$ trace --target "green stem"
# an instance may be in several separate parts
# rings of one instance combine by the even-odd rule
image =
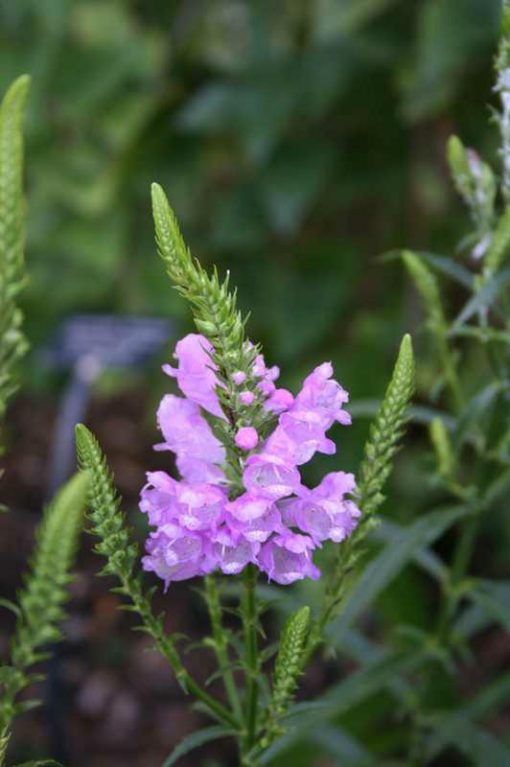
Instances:
[[[446,335],[445,329],[439,329],[437,334],[439,350],[439,354],[445,377],[451,393],[453,406],[457,413],[461,412],[464,406],[464,398],[449,344]]]
[[[257,571],[253,565],[249,565],[243,573],[244,590],[241,603],[245,648],[246,678],[246,705],[245,718],[246,728],[244,752],[248,752],[254,744],[257,722],[258,675],[259,671],[257,640],[257,617],[255,599],[255,589],[257,577]]]
[[[449,638],[451,620],[459,600],[458,588],[468,568],[476,541],[479,519],[478,513],[475,512],[465,520],[456,543],[452,561],[451,577],[447,584],[447,590],[442,601],[438,620],[437,635],[439,643],[447,643]]]
[[[159,650],[172,667],[181,686],[200,700],[214,717],[225,724],[239,730],[239,723],[232,713],[218,701],[201,688],[185,668],[173,643],[163,632],[160,621],[155,617],[138,582],[130,583],[125,582],[126,593],[130,594],[134,605],[150,635],[155,639]]]
[[[206,576],[205,581],[205,592],[211,624],[215,652],[225,688],[230,705],[237,719],[241,720],[242,714],[240,701],[237,689],[231,668],[229,668],[228,647],[227,635],[222,622],[222,617],[221,604],[216,580],[214,576]]]

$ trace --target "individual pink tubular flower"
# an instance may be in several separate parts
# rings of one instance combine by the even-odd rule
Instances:
[[[241,427],[237,432],[235,436],[235,444],[241,449],[247,451],[254,449],[257,445],[259,440],[258,434],[255,428],[246,426],[248,427]]]
[[[216,392],[218,381],[214,371],[216,367],[213,362],[210,355],[213,350],[211,342],[200,334],[189,334],[177,343],[175,355],[178,361],[178,367],[174,368],[168,364],[163,366],[164,372],[177,379],[178,386],[188,399],[204,408],[205,410],[218,417],[224,417]]]
[[[240,573],[249,563],[254,563],[260,548],[260,544],[255,542],[244,539],[241,535],[234,533],[226,528],[223,528],[210,536],[210,547],[212,559],[216,562],[216,566],[224,573],[228,575]]]
[[[243,477],[244,486],[249,493],[273,500],[277,500],[299,492],[301,486],[299,473],[295,467],[288,464],[279,456],[262,453],[257,455],[252,455],[247,459]]]
[[[225,476],[223,470],[218,466],[199,459],[197,459],[185,454],[176,456],[176,464],[180,474],[185,479],[190,482],[204,482],[218,485],[225,482]]]
[[[157,420],[165,441],[155,448],[159,450],[171,450],[176,454],[178,467],[182,475],[190,481],[221,481],[223,473],[219,467],[225,460],[225,449],[214,435],[208,423],[201,414],[198,406],[195,402],[173,395],[165,395],[162,400],[157,413]]]
[[[147,483],[142,490],[141,495],[140,510],[148,515],[150,525],[161,525],[170,521],[173,517],[173,511],[175,504],[175,490],[178,482],[162,471],[147,472]]]
[[[298,535],[289,531],[282,535],[276,535],[263,545],[257,560],[261,569],[268,575],[269,579],[283,585],[287,585],[296,581],[308,577],[316,581],[320,576],[320,571],[313,563],[311,556],[314,546],[313,541],[307,536]]]
[[[182,531],[176,525],[169,525],[160,526],[156,532],[151,533],[146,545],[147,556],[143,557],[143,566],[146,571],[152,571],[165,581],[166,588],[171,581],[185,580],[204,573],[201,566],[204,551],[203,540],[199,535]]]
[[[332,456],[336,451],[336,447],[334,442],[326,437],[323,429],[320,425],[320,421],[314,411],[308,411],[294,412],[292,408],[291,411],[280,416],[279,423],[272,435],[267,439],[266,452],[278,456],[295,465],[300,465],[309,461],[317,451]]]
[[[226,493],[221,488],[203,483],[191,484],[182,482],[177,484],[175,494],[176,500],[179,505],[178,518],[179,524],[191,531],[207,531],[218,526],[223,519],[223,511],[226,500]]]
[[[348,394],[336,381],[331,379],[333,372],[331,362],[326,362],[316,368],[305,380],[302,388],[296,398],[293,408],[294,412],[301,410],[313,410],[320,419],[326,430],[336,421],[344,425],[350,425],[351,417],[342,407],[348,400]]]
[[[338,543],[347,538],[356,526],[360,512],[354,502],[345,496],[355,491],[355,480],[352,474],[341,472],[327,474],[318,487],[312,490],[304,488],[300,498],[290,499],[283,502],[282,509],[283,519],[287,525],[298,528],[318,543],[326,540],[330,540]]]

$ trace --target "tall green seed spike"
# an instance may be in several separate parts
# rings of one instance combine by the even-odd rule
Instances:
[[[365,446],[364,457],[359,471],[358,500],[361,516],[358,526],[347,540],[337,547],[336,554],[327,582],[325,598],[322,611],[310,634],[307,649],[307,658],[322,639],[323,630],[346,596],[349,590],[349,585],[357,564],[364,550],[364,542],[368,532],[373,528],[375,514],[384,500],[383,489],[392,469],[394,457],[399,448],[399,443],[404,433],[408,415],[408,406],[414,391],[415,367],[411,336],[406,334],[403,338],[392,376],[382,403],[374,421],[370,427],[368,439]]]
[[[309,631],[311,614],[309,606],[304,606],[289,618],[283,630],[275,664],[271,699],[265,724],[266,734],[264,738],[263,747],[267,747],[273,738],[281,732],[281,726],[279,721],[291,703],[304,667],[306,645]]]
[[[415,254],[409,251],[404,251],[402,257],[405,265],[414,283],[424,302],[426,308],[428,321],[431,329],[437,331],[443,329],[446,325],[440,294],[438,283],[436,277],[424,262]]]
[[[84,426],[80,424],[75,429],[78,459],[80,467],[90,475],[89,500],[91,531],[99,539],[95,550],[107,558],[105,573],[111,573],[126,581],[130,579],[138,556],[137,547],[131,542],[129,532],[126,526],[124,515],[120,508],[120,500],[113,482],[113,478],[100,447],[94,435]]]
[[[9,731],[12,720],[22,709],[17,702],[18,694],[33,681],[28,670],[44,656],[44,647],[60,638],[59,625],[64,616],[63,606],[68,596],[69,573],[75,557],[86,499],[88,477],[78,473],[60,491],[45,511],[42,521],[36,533],[36,542],[31,567],[19,596],[19,608],[14,635],[12,639],[9,665],[2,667],[3,690],[0,699],[0,742],[4,741],[4,752],[9,738]]]
[[[4,415],[8,398],[15,389],[12,377],[15,364],[26,350],[27,344],[21,329],[22,317],[16,301],[17,297],[25,282],[24,263],[24,205],[22,189],[23,159],[23,146],[22,125],[30,79],[25,75],[20,77],[11,85],[4,98],[0,107],[0,422]]]
[[[216,366],[216,374],[220,384],[217,390],[219,400],[227,419],[226,425],[222,422],[212,423],[217,437],[227,445],[228,459],[235,477],[238,462],[232,434],[240,427],[236,389],[232,385],[232,374],[240,369],[247,375],[246,387],[255,391],[257,383],[252,371],[254,360],[259,351],[257,346],[245,342],[245,327],[247,319],[238,311],[236,290],[230,290],[229,275],[221,282],[215,267],[209,275],[198,261],[191,256],[182,236],[175,216],[161,187],[157,184],[152,184],[152,201],[158,251],[165,264],[168,275],[177,289],[190,305],[197,329],[212,342],[214,349],[212,358]],[[262,406],[262,401],[258,398],[245,412],[253,426],[262,434],[271,416]]]
[[[428,327],[436,343],[440,362],[445,380],[450,390],[453,407],[459,412],[463,409],[464,400],[459,379],[457,373],[455,360],[450,348],[447,336],[448,326],[443,310],[439,288],[436,277],[426,264],[415,254],[406,250],[402,255],[403,261],[421,296],[425,305]]]
[[[382,490],[391,471],[393,458],[399,447],[399,442],[404,432],[408,414],[408,406],[414,391],[415,369],[411,335],[406,334],[402,340],[394,371],[378,414],[370,428],[368,441],[365,446],[365,454],[361,465],[359,487],[360,507],[363,514],[361,526],[375,513],[384,499]]]
[[[118,590],[131,600],[134,610],[140,617],[144,629],[154,640],[159,650],[172,668],[178,681],[185,692],[191,692],[205,705],[213,716],[232,727],[237,727],[237,720],[222,704],[203,691],[183,666],[172,637],[166,634],[162,618],[154,614],[151,603],[151,591],[144,589],[142,575],[139,565],[139,547],[133,542],[120,505],[121,500],[114,486],[112,474],[96,438],[83,424],[77,424],[75,432],[78,460],[82,470],[90,477],[89,494],[89,516],[92,534],[99,538],[95,550],[108,560],[101,574],[115,576],[122,584]]]
[[[163,189],[158,184],[154,183],[151,188],[152,196],[152,204],[158,250],[166,265],[171,277],[177,282],[184,281],[186,275],[193,283],[197,278],[191,256],[185,244],[175,215],[169,204]]]
[[[210,275],[194,260],[185,244],[175,216],[161,187],[157,184],[152,184],[152,200],[158,250],[166,266],[167,272],[179,291],[191,304],[197,328],[212,341],[223,364],[230,366],[243,352],[244,330],[244,320],[237,309],[235,292],[229,292],[229,276],[221,283],[216,270]]]

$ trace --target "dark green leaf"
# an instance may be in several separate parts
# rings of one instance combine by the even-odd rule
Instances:
[[[468,509],[464,504],[430,513],[419,519],[411,525],[399,529],[391,541],[383,549],[366,567],[350,594],[341,614],[327,629],[327,636],[335,646],[341,644],[343,634],[352,624],[373,602],[386,587],[413,558],[418,552],[432,543],[457,521],[468,513]]]
[[[479,604],[486,613],[499,623],[510,633],[510,581],[500,581],[480,580],[469,590],[468,597],[478,604]]]
[[[452,326],[454,330],[458,328],[464,324],[475,315],[480,312],[490,311],[495,300],[501,292],[510,282],[510,268],[507,268],[490,278],[483,286],[466,304],[455,320]]]
[[[362,744],[339,727],[326,725],[322,725],[310,734],[309,740],[323,753],[328,755],[333,761],[333,763],[341,767],[366,767],[375,766],[377,762],[374,757]]]
[[[16,604],[9,600],[4,598],[0,597],[0,607],[4,607],[6,609],[10,611],[17,617],[21,617],[21,610]]]
[[[164,762],[162,767],[170,767],[178,762],[176,761],[193,750],[212,741],[225,737],[233,736],[235,733],[231,730],[222,726],[215,725],[210,727],[199,730],[192,733],[183,739]]]
[[[416,251],[420,258],[426,261],[437,271],[451,278],[464,287],[470,290],[473,288],[474,280],[474,275],[457,261],[447,257],[421,251]]]
[[[399,675],[419,666],[425,657],[414,651],[412,655],[397,653],[386,657],[350,675],[344,680],[330,688],[318,702],[296,704],[289,712],[286,718],[290,730],[275,742],[260,758],[260,765],[271,764],[276,755],[282,753],[297,742],[307,739],[310,732],[315,731],[319,724],[340,716],[389,685],[393,684]]]

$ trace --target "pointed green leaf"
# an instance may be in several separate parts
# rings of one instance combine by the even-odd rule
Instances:
[[[486,281],[478,292],[468,301],[455,320],[452,326],[453,331],[457,330],[475,315],[481,312],[486,312],[491,310],[495,301],[503,290],[510,282],[510,267],[491,277]]]
[[[335,645],[341,643],[342,636],[347,629],[373,602],[406,565],[410,562],[419,550],[430,545],[442,535],[456,522],[469,513],[469,508],[463,504],[429,513],[407,527],[402,527],[391,542],[365,567],[361,576],[352,590],[341,614],[327,629],[327,634]]]
[[[184,738],[172,752],[162,765],[162,767],[171,767],[181,758],[193,750],[213,741],[226,737],[233,736],[235,732],[223,726],[211,726],[194,732]]]

